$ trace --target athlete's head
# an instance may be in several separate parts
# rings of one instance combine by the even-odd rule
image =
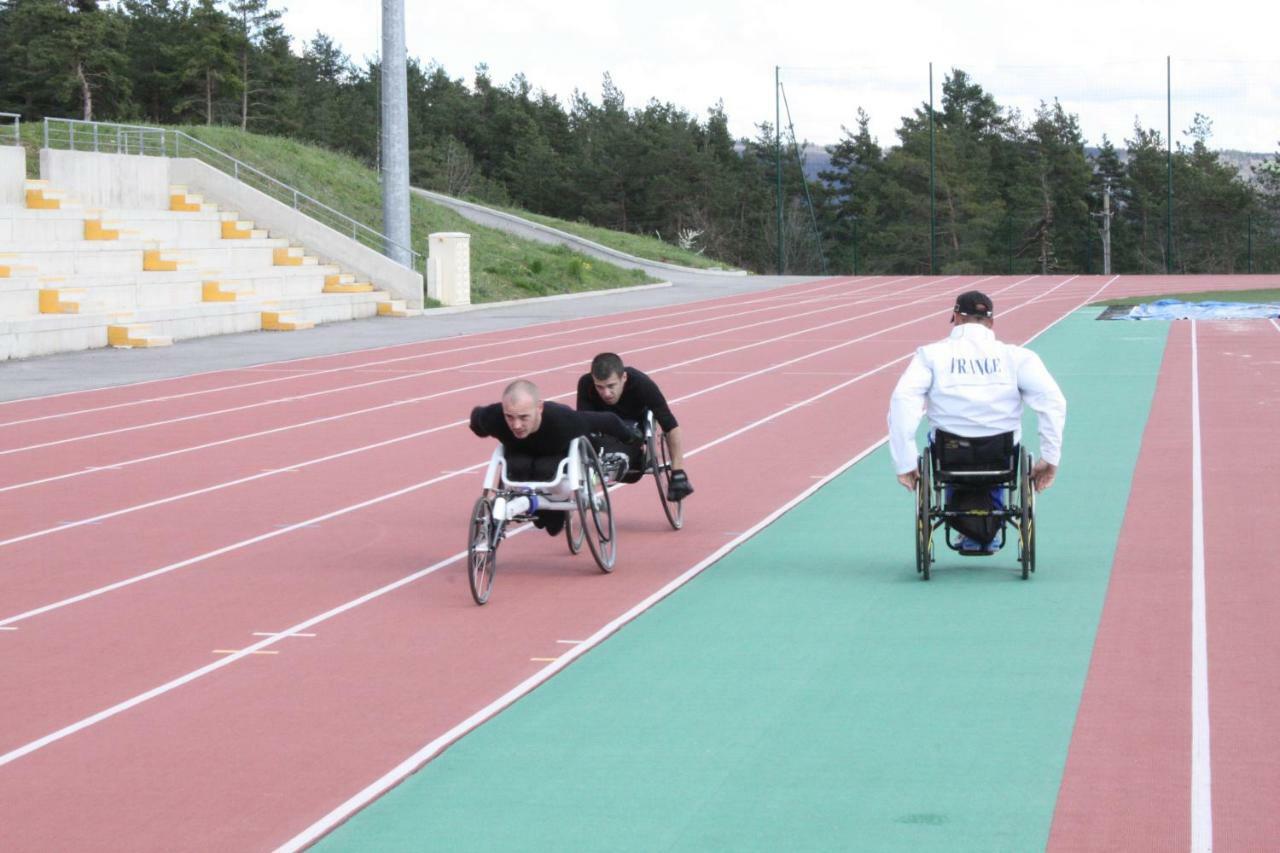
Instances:
[[[523,439],[537,431],[540,426],[543,408],[543,402],[538,387],[530,381],[522,379],[513,382],[507,386],[502,395],[502,406],[505,420],[513,435],[518,439]]]
[[[992,300],[980,291],[972,290],[959,295],[956,300],[951,317],[951,323],[958,325],[962,325],[966,323],[979,323],[989,328],[993,325],[994,312]]]
[[[592,361],[590,371],[594,386],[602,401],[607,405],[613,405],[617,403],[625,387],[627,376],[622,359],[615,353],[606,352],[598,354]]]

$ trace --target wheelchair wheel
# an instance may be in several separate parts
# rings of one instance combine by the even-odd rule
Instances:
[[[600,569],[605,572],[612,572],[616,558],[616,531],[607,484],[600,465],[598,456],[588,443],[580,442],[583,480],[575,494],[583,535]]]
[[[1035,570],[1035,525],[1034,514],[1035,492],[1031,477],[1033,460],[1029,452],[1024,454],[1019,480],[1020,515],[1019,520],[1019,538],[1020,548],[1019,559],[1022,568],[1021,577],[1026,580]]]
[[[582,550],[584,542],[584,529],[582,524],[582,520],[579,514],[574,512],[568,512],[565,527],[565,533],[569,549],[572,554],[576,555]]]
[[[932,530],[930,514],[931,498],[931,449],[926,447],[922,455],[918,459],[918,481],[916,491],[916,563],[917,573],[922,575],[923,580],[929,580],[932,560]]]
[[[646,437],[647,451],[650,469],[654,477],[663,510],[672,528],[678,530],[682,528],[684,513],[682,500],[673,501],[668,498],[672,467],[669,440],[665,433],[659,434],[650,429]]]
[[[490,597],[496,566],[496,548],[499,540],[498,529],[492,517],[492,501],[486,497],[481,497],[476,501],[471,514],[469,526],[468,555],[468,575],[471,592],[476,605],[484,605]]]

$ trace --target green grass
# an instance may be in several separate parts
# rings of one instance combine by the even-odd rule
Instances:
[[[1129,297],[1106,300],[1094,304],[1098,306],[1130,306],[1151,303],[1161,299],[1176,299],[1184,302],[1229,301],[1256,303],[1268,303],[1280,301],[1280,289],[1272,288],[1246,289],[1230,291],[1215,291],[1180,293],[1174,293],[1159,295]]]
[[[614,266],[560,246],[551,246],[521,239],[472,223],[450,210],[415,195],[411,197],[412,239],[414,247],[425,253],[428,234],[443,231],[464,231],[471,234],[472,276],[472,302],[484,302],[623,287],[655,281],[641,272]],[[364,223],[381,231],[381,193],[377,173],[354,158],[283,138],[244,133],[235,128],[194,126],[182,128],[189,134]]]
[[[448,209],[411,194],[412,246],[426,255],[428,234],[439,231],[464,232],[471,234],[471,299],[476,303],[625,287],[657,281],[638,270],[625,269],[565,248],[516,238],[500,231],[476,225]],[[228,127],[185,126],[181,130],[362,223],[380,231],[382,218],[381,193],[378,176],[372,169],[351,157],[288,139],[247,133]],[[22,142],[28,149],[27,167],[29,177],[38,177],[38,156],[43,134],[39,121],[22,124]]]
[[[533,213],[515,208],[500,208],[523,218],[564,231],[640,258],[702,269],[733,269],[732,265],[674,245],[655,237],[616,231],[586,224]]]

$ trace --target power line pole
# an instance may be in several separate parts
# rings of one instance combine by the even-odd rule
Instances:
[[[782,276],[785,266],[785,258],[783,238],[783,185],[782,176],[780,123],[781,109],[780,86],[780,66],[775,66],[775,140],[777,199],[776,224],[777,232],[777,273]]]
[[[1103,223],[1103,273],[1107,276],[1111,276],[1111,218],[1110,199],[1111,193],[1110,176],[1104,178],[1104,200]]]
[[[930,142],[930,208],[929,229],[930,251],[930,265],[929,270],[931,275],[936,274],[936,205],[935,172],[936,148],[933,98],[934,96],[932,63],[929,62],[929,120]]]
[[[381,184],[383,200],[383,231],[392,245],[386,247],[388,256],[406,266],[412,266],[410,214],[408,147],[407,86],[404,0],[382,0],[381,111],[382,122],[381,141]]]

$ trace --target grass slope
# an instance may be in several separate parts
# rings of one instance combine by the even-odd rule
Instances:
[[[471,235],[472,277],[472,302],[486,302],[623,287],[657,281],[638,270],[625,269],[565,248],[524,240],[470,222],[454,212],[416,196],[411,196],[412,244],[425,255],[428,233],[463,230]],[[180,128],[192,136],[363,223],[381,231],[382,212],[381,192],[377,173],[354,158],[288,139],[247,133],[228,127],[189,126]],[[40,122],[23,123],[20,136],[28,151],[28,177],[38,177],[39,150],[43,133]]]
[[[1272,288],[1262,288],[1227,291],[1216,291],[1173,293],[1159,295],[1127,297],[1102,301],[1094,304],[1101,306],[1129,306],[1152,303],[1161,299],[1175,299],[1185,302],[1228,301],[1252,303],[1268,303],[1280,301],[1280,289]]]

